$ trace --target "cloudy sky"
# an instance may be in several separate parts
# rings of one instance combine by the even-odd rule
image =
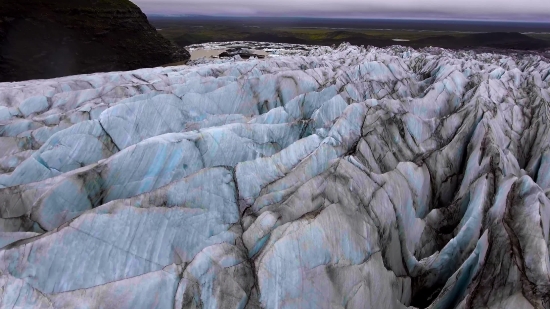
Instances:
[[[300,16],[343,17],[390,18],[469,19],[546,21],[550,22],[550,0],[133,0],[146,14],[191,14],[241,16]]]

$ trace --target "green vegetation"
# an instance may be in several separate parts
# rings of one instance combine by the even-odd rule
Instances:
[[[339,39],[344,40],[352,36],[361,35],[375,37],[379,39],[386,39],[391,40],[396,38],[410,40],[414,40],[434,37],[443,35],[441,32],[429,31],[414,31],[392,30],[391,31],[385,30],[357,29],[347,29],[344,31],[336,31],[327,29],[305,28],[274,28],[274,32],[283,32],[297,37],[301,39],[310,40],[316,40],[321,41],[329,39]],[[462,37],[467,34],[454,32],[451,36]],[[450,33],[442,33],[446,35]]]
[[[527,34],[530,36],[534,38],[540,39],[543,40],[550,42],[550,33],[545,33],[537,34],[539,33],[535,33],[533,34]]]

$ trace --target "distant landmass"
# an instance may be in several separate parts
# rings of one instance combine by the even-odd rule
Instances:
[[[511,50],[547,53],[550,48],[550,23],[460,21],[436,20],[375,20],[315,18],[258,18],[254,17],[248,18],[201,16],[169,17],[171,16],[150,16],[151,23],[161,30],[160,33],[180,46],[225,41],[245,41],[321,45],[337,45],[346,42],[356,45],[383,47],[399,45],[421,48],[431,46],[452,49],[469,49]]]
[[[155,67],[167,63],[184,61],[190,58],[188,52],[172,43],[159,34],[149,23],[145,14],[134,4],[127,0],[19,0],[15,1],[0,1],[0,81],[13,81],[56,77],[69,75],[107,71],[129,70],[147,67]]]

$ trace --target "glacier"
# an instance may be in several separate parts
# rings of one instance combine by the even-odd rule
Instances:
[[[268,309],[289,308],[550,308],[550,60],[537,55],[481,53],[430,48],[419,50],[397,46],[388,48],[361,47],[344,44],[337,47],[311,47],[264,59],[201,59],[188,65],[0,84],[0,308],[201,308]]]

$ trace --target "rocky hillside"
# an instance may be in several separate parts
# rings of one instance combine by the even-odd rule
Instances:
[[[318,48],[298,56],[243,61],[77,76],[43,81],[0,84],[0,303],[5,308],[239,308],[400,309],[411,308],[550,308],[550,63],[539,56],[460,52],[438,49],[415,50],[401,47],[382,49],[343,45],[338,48]]]
[[[177,47],[157,33],[154,27],[149,24],[147,18],[136,5],[127,0],[19,0],[15,1],[0,1],[0,81],[12,81],[55,77],[85,73],[136,69],[146,67],[153,67],[169,63],[188,60],[189,55],[183,48]]]

